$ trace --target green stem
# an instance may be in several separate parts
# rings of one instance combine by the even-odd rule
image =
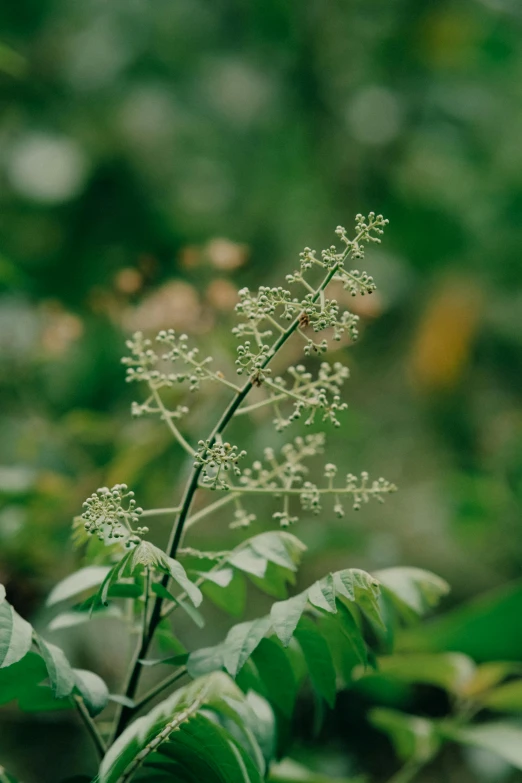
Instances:
[[[155,516],[172,514],[179,513],[181,507],[177,507],[161,508],[154,509],[144,510],[141,515],[143,517],[150,517]]]
[[[365,489],[355,488],[351,489],[347,488],[314,488],[312,491],[302,487],[297,488],[273,487],[253,487],[231,486],[229,491],[238,494],[267,494],[282,495],[291,494],[300,495],[309,491],[315,494],[325,495],[332,494],[353,494],[358,493],[368,495],[375,495],[386,494],[392,490],[391,487],[384,489]],[[200,485],[200,489],[209,489],[204,485]]]
[[[204,465],[198,464],[193,467],[182,499],[180,513],[172,530],[167,550],[169,556],[175,558],[180,545],[195,494],[199,487],[199,480]],[[133,700],[138,686],[142,668],[141,659],[145,659],[155,631],[162,618],[162,606],[163,600],[160,596],[156,596],[146,637],[135,653],[125,691],[125,696]],[[234,416],[236,412],[253,387],[253,382],[249,379],[231,401],[225,410],[208,438],[210,449],[215,444],[217,439],[224,431]],[[300,316],[299,314],[274,343],[270,351],[264,360],[260,369],[264,369],[285,343],[299,327]],[[133,713],[133,708],[123,707],[116,721],[114,739],[121,733]],[[314,295],[313,301],[317,301],[338,270],[336,263],[328,272]],[[163,587],[167,588],[170,575],[166,574],[162,580]],[[189,446],[189,454],[194,455],[193,450]],[[157,405],[164,406],[160,398]]]
[[[83,699],[79,696],[75,694],[74,698],[75,704],[79,714],[95,746],[99,758],[102,759],[106,752],[106,747],[104,742],[93,719],[91,717],[84,703]]]
[[[185,530],[186,530],[203,518],[233,501],[238,496],[233,492],[229,492],[226,496],[206,506],[202,509],[189,517],[186,521],[185,526]]]
[[[154,698],[165,689],[179,680],[187,673],[186,667],[182,667],[173,674],[160,682],[146,693],[134,706],[135,711],[139,711]]]
[[[187,453],[192,457],[195,455],[195,451],[186,440],[174,423],[171,415],[165,406],[157,389],[151,386],[151,391],[155,401],[161,412],[161,416],[176,439]]]
[[[150,587],[151,577],[150,568],[146,566],[145,571],[145,584],[144,601],[142,621],[142,639],[145,639],[147,636],[148,622],[148,614],[150,591]]]

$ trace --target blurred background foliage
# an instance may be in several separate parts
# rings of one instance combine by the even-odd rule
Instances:
[[[522,497],[522,8],[518,0],[329,0],[241,2],[190,0],[19,0],[0,7],[0,578],[20,612],[35,617],[50,586],[79,562],[70,545],[70,523],[86,496],[100,485],[124,481],[133,486],[142,506],[170,506],[188,467],[158,421],[132,421],[128,411],[136,390],[125,386],[120,359],[128,332],[173,327],[191,334],[216,356],[216,365],[230,368],[233,340],[229,331],[237,287],[280,282],[303,246],[328,247],[337,224],[351,226],[355,213],[376,210],[391,220],[383,245],[367,255],[380,292],[355,304],[364,324],[358,346],[342,349],[351,367],[345,427],[329,434],[332,459],[353,473],[365,469],[396,482],[402,490],[383,507],[369,507],[340,521],[331,515],[303,521],[299,531],[311,550],[301,576],[304,585],[328,570],[350,565],[369,569],[404,563],[430,568],[452,583],[451,607],[498,588],[497,626],[480,627],[481,608],[458,610],[452,627],[421,637],[424,648],[463,649],[481,661],[492,657],[522,660],[522,634],[516,631],[522,601],[517,583],[522,563],[520,516]],[[186,428],[199,438],[221,402],[203,394],[192,408]],[[250,452],[283,442],[263,415],[247,438]],[[224,516],[193,535],[199,546],[224,545],[231,536]],[[104,651],[106,673],[118,672],[119,640]],[[454,779],[449,764],[444,780],[475,781],[478,774],[461,767]],[[346,773],[345,761],[328,761],[323,747],[323,769]],[[168,521],[155,523],[153,537],[162,542]],[[338,721],[339,737],[346,734],[346,719]],[[46,756],[46,741],[34,757]]]

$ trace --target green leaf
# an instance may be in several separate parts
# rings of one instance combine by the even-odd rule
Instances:
[[[379,601],[380,593],[380,585],[377,579],[366,572],[359,569],[347,569],[334,573],[334,583],[337,594],[351,602],[356,602],[358,606],[372,625],[378,632],[387,630],[383,619]]]
[[[522,713],[522,680],[516,680],[496,688],[484,694],[480,700],[483,706],[493,710]]]
[[[34,652],[28,652],[21,660],[4,669],[0,669],[0,705],[9,703],[27,692],[35,689],[47,676],[47,670],[41,656]]]
[[[187,670],[190,676],[194,678],[200,677],[222,669],[224,668],[224,644],[220,644],[212,647],[202,648],[190,654],[187,663]]]
[[[278,640],[271,638],[263,638],[253,654],[253,661],[257,669],[258,674],[265,688],[265,696],[288,718],[292,717],[298,690],[298,686],[294,671],[285,650],[281,646]]]
[[[295,636],[303,652],[313,686],[317,693],[322,696],[331,708],[335,705],[336,689],[336,675],[331,653],[328,644],[313,621],[304,615],[300,620],[295,632]]]
[[[48,624],[48,631],[55,631],[79,625],[90,621],[93,619],[105,619],[103,618],[120,619],[122,616],[122,611],[116,606],[110,606],[93,610],[92,614],[89,612],[78,610],[74,610],[67,612],[60,613]]]
[[[378,571],[375,575],[388,593],[404,618],[410,620],[423,615],[438,604],[441,598],[449,592],[449,586],[447,582],[429,571],[411,567],[397,567]]]
[[[520,631],[520,618],[522,614],[522,582],[517,582],[508,586],[493,591],[438,618],[401,632],[397,639],[397,647],[404,651],[428,652],[451,651],[457,650],[466,654],[479,663],[489,661],[522,661],[522,635]]]
[[[272,605],[270,615],[274,631],[284,646],[288,646],[300,618],[307,604],[307,594],[304,592],[286,600],[277,602]]]
[[[264,577],[267,567],[267,559],[250,548],[251,547],[247,547],[238,551],[232,553],[228,558],[228,563],[232,565],[239,570],[244,572],[261,578]]]
[[[62,698],[57,698],[52,688],[46,685],[39,685],[35,689],[20,695],[18,702],[19,708],[24,712],[30,713],[60,711],[72,709],[73,705],[70,695]]]
[[[375,708],[369,712],[369,720],[374,726],[387,734],[392,742],[398,757],[404,761],[413,760],[424,764],[434,757],[440,746],[440,738],[433,722],[425,718],[400,712],[385,708]]]
[[[295,572],[277,565],[268,561],[265,575],[261,578],[249,574],[250,581],[259,589],[263,592],[278,599],[286,599],[287,595],[287,587],[288,583],[295,584]]]
[[[258,645],[270,628],[270,617],[264,617],[259,619],[239,624],[233,627],[228,634],[223,644],[223,659],[224,665],[228,672],[234,677]]]
[[[32,643],[32,627],[28,622],[21,618],[14,608],[9,604],[5,598],[5,589],[2,585],[2,591],[0,595],[0,668],[7,667],[19,661],[26,655],[30,648]]]
[[[92,565],[81,569],[70,575],[58,583],[53,589],[47,598],[46,605],[51,606],[71,598],[101,584],[111,570],[109,566],[100,566]]]
[[[104,710],[109,700],[109,692],[106,684],[99,676],[92,672],[80,669],[73,669],[75,684],[76,688],[81,696],[91,716],[94,717]]]
[[[47,669],[55,697],[59,699],[70,695],[75,685],[75,678],[74,673],[62,650],[54,645],[46,642],[39,635],[35,635],[36,641],[41,653]]]
[[[260,534],[250,539],[248,543],[250,548],[259,555],[263,556],[266,560],[289,570],[296,571],[302,552],[307,548],[296,537],[283,531],[279,532],[272,531]]]
[[[230,679],[222,673],[215,673],[208,677],[202,678],[177,691],[127,728],[109,750],[101,764],[99,775],[100,783],[124,783],[131,780],[155,781],[152,770],[162,770],[166,773],[165,780],[172,779],[180,783],[193,783],[198,780],[208,783],[261,783],[262,778],[252,760],[224,728],[207,717],[207,711],[234,719],[241,725],[237,708],[245,704],[245,697]]]
[[[203,572],[199,573],[199,577],[203,578],[205,581],[209,581],[222,588],[228,587],[234,577],[234,570],[231,568],[222,568],[215,571]]]
[[[203,600],[203,596],[200,589],[189,579],[181,563],[173,558],[167,557],[168,567],[168,571],[170,575],[185,592],[195,607],[199,606]]]
[[[339,627],[342,634],[349,644],[355,655],[358,662],[366,666],[368,661],[368,650],[361,631],[350,609],[339,602]]]
[[[239,616],[243,613],[246,602],[246,582],[243,574],[231,569],[226,569],[227,573],[230,572],[232,579],[225,585],[220,585],[214,581],[206,580],[201,587],[203,594],[216,606],[234,616]],[[225,570],[217,572],[213,575],[224,574]]]
[[[336,613],[337,610],[336,605],[335,592],[332,573],[328,576],[314,583],[308,591],[308,601],[316,607],[324,611],[329,612]]]
[[[203,628],[205,625],[205,620],[201,613],[193,606],[189,603],[181,599],[176,599],[177,604],[190,618],[194,622],[198,628]]]
[[[378,670],[375,676],[386,676],[404,682],[429,684],[446,690],[451,693],[462,694],[474,675],[476,668],[474,662],[467,656],[457,653],[446,653],[444,654],[407,655],[396,655],[380,658]]]
[[[116,584],[111,585],[108,592],[108,598],[138,598],[144,593],[143,587],[135,582],[121,582]]]
[[[504,759],[518,769],[522,769],[522,729],[520,725],[502,721],[472,726],[452,726],[445,724],[442,728],[445,737],[461,744],[477,747],[488,750]]]

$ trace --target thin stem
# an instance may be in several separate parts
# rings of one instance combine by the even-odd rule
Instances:
[[[274,318],[270,315],[266,313],[266,320],[268,320],[272,325],[278,329],[280,333],[284,334],[285,330],[283,326]]]
[[[160,693],[183,677],[187,672],[186,667],[182,667],[173,674],[160,682],[149,690],[134,706],[135,711],[139,711],[154,698]]]
[[[188,454],[193,457],[195,455],[195,451],[185,439],[174,423],[170,414],[170,413],[165,406],[157,389],[151,386],[152,395],[161,412],[161,417],[166,423],[169,428],[176,439]]]
[[[165,508],[161,508],[145,510],[142,512],[141,517],[149,517],[163,515],[174,514],[179,513],[181,507],[177,507]]]
[[[185,529],[187,529],[208,515],[233,501],[238,495],[234,492],[229,492],[226,496],[208,505],[199,511],[187,518],[185,525]]]
[[[101,760],[104,756],[107,749],[104,741],[94,721],[91,717],[85,705],[83,700],[79,695],[75,695],[74,700],[79,714],[95,746],[98,755]]]
[[[169,556],[175,558],[180,545],[195,494],[199,487],[199,481],[204,465],[198,464],[193,467],[182,499],[180,513],[172,530],[167,550]],[[146,637],[135,654],[124,694],[131,700],[134,696],[138,686],[142,668],[140,660],[146,658],[147,653],[155,631],[162,618],[162,608],[163,600],[160,596],[156,596]],[[231,401],[225,410],[208,438],[210,449],[214,445],[218,437],[223,433],[238,409],[253,387],[253,382],[249,379]],[[263,361],[260,370],[264,369],[285,343],[299,327],[300,319],[300,313],[274,343]],[[120,734],[133,713],[133,709],[129,707],[123,707],[117,718],[114,739]],[[313,303],[317,300],[337,272],[339,264],[335,264],[328,272],[312,298]],[[165,574],[162,580],[162,585],[167,588],[169,575]],[[189,446],[191,455],[195,454]],[[162,404],[161,399],[158,404]]]
[[[338,488],[332,487],[307,489],[302,487],[289,488],[281,487],[253,487],[231,486],[229,491],[241,494],[270,494],[279,495],[292,494],[299,495],[311,491],[315,494],[325,495],[332,494],[355,494],[375,495],[386,494],[392,490],[388,487],[383,489],[379,488],[374,490],[372,488],[363,490],[359,487],[352,488]],[[200,489],[209,489],[204,485],[200,485]]]
[[[312,399],[306,398],[296,393],[289,389],[285,389],[278,385],[268,379],[265,379],[264,383],[269,387],[280,393],[292,398],[308,406],[312,405],[315,401]]]
[[[142,639],[145,639],[147,635],[148,623],[148,614],[150,591],[150,587],[151,577],[150,568],[146,566],[145,571],[145,583],[144,602],[142,620]]]

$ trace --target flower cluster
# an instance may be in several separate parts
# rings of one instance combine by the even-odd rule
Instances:
[[[316,434],[297,439],[283,446],[279,460],[271,448],[264,449],[264,462],[258,461],[254,462],[251,467],[243,470],[237,486],[227,486],[243,499],[252,494],[266,492],[283,499],[283,507],[272,515],[282,527],[286,527],[298,521],[298,515],[289,508],[292,496],[298,501],[302,510],[318,514],[322,511],[322,501],[325,496],[332,498],[334,514],[339,517],[344,516],[345,511],[343,501],[348,496],[351,500],[353,509],[358,511],[363,503],[368,503],[372,498],[383,503],[384,496],[397,490],[394,485],[382,478],[370,482],[368,474],[363,472],[359,478],[350,473],[346,477],[344,486],[335,486],[335,479],[338,473],[338,467],[332,463],[327,463],[324,468],[326,486],[319,486],[307,479],[308,468],[303,461],[323,453],[325,440],[323,434]]]
[[[339,280],[353,295],[372,293],[375,289],[373,278],[365,272],[345,269],[346,261],[363,257],[365,243],[380,242],[380,237],[387,222],[382,216],[371,212],[367,218],[357,214],[355,239],[349,239],[346,230],[340,226],[335,230],[343,245],[339,251],[335,245],[321,252],[321,258],[308,246],[300,255],[300,269],[288,275],[286,279],[289,284],[303,286],[306,290],[305,296],[297,296],[285,288],[261,286],[255,294],[246,287],[239,292],[240,301],[236,306],[236,312],[243,320],[233,330],[233,334],[239,338],[253,337],[255,344],[249,339],[239,345],[236,364],[239,375],[245,372],[255,373],[258,380],[272,352],[271,341],[275,332],[285,331],[280,322],[297,320],[298,330],[306,341],[305,354],[324,353],[329,346],[326,337],[317,342],[306,334],[308,328],[315,334],[331,328],[333,340],[339,340],[346,331],[354,342],[358,336],[358,317],[348,311],[342,311],[338,301],[326,297],[323,289],[318,289],[307,279],[317,267],[330,272],[330,279]]]
[[[117,484],[110,489],[106,487],[100,488],[89,497],[83,504],[83,511],[81,516],[86,532],[91,535],[96,535],[102,542],[106,538],[110,540],[126,539],[127,546],[139,543],[140,537],[148,532],[148,528],[143,526],[132,527],[138,523],[143,512],[142,507],[137,507],[133,492],[128,490],[127,484]]]
[[[240,459],[246,457],[246,450],[239,451],[237,447],[227,442],[211,444],[209,440],[204,441],[200,440],[198,443],[198,450],[195,454],[194,461],[194,467],[200,466],[203,468],[202,473],[202,484],[213,491],[217,489],[226,490],[230,489],[230,485],[226,480],[222,478],[222,472],[232,471],[234,475],[239,476],[242,474],[238,464]]]
[[[215,378],[215,373],[209,370],[208,366],[212,361],[211,356],[199,361],[197,348],[189,348],[187,335],[183,334],[177,336],[174,330],[160,331],[156,338],[156,342],[167,346],[167,350],[159,355],[152,347],[153,343],[140,332],[136,332],[126,344],[132,355],[122,358],[122,363],[127,366],[126,380],[130,382],[143,381],[147,382],[151,388],[156,390],[165,387],[171,387],[177,384],[189,383],[189,391],[197,391],[200,387],[201,381],[210,378]],[[178,359],[185,367],[183,372],[164,372],[158,369],[158,365],[163,366],[172,366]]]

